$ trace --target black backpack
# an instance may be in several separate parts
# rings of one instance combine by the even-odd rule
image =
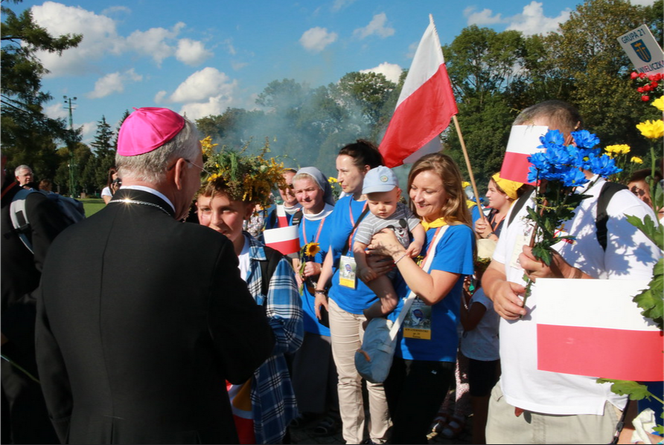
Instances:
[[[266,297],[271,278],[275,271],[279,262],[285,256],[278,251],[268,246],[264,246],[263,248],[267,259],[259,262],[260,264],[262,278],[261,285],[261,291]],[[264,305],[267,300],[267,297],[264,301]]]

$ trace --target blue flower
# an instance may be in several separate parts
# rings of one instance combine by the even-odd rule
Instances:
[[[590,166],[589,170],[593,173],[606,178],[607,177],[622,171],[622,169],[618,168],[615,163],[615,159],[612,158],[604,154],[604,155],[593,157],[590,162]]]
[[[574,187],[582,185],[588,182],[588,180],[583,172],[579,169],[573,168],[561,173],[560,179],[565,187]]]
[[[596,146],[600,143],[599,138],[594,134],[592,134],[586,130],[576,131],[571,133],[577,146],[579,147],[586,148],[590,149]]]
[[[565,141],[563,134],[558,130],[549,130],[546,134],[540,137],[540,141],[542,144],[537,148],[544,148],[548,150],[550,147],[563,146]]]

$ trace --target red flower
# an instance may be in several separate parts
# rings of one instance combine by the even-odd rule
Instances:
[[[656,89],[659,85],[657,81],[652,81],[654,82],[651,82],[650,86],[652,89]]]
[[[640,79],[643,79],[647,77],[647,74],[645,73],[640,73],[639,76]]]
[[[638,87],[637,90],[637,92],[642,93],[644,92],[644,88],[642,87]]]
[[[631,75],[631,79],[634,80],[640,75],[636,72],[632,72]]]
[[[641,97],[642,101],[646,102],[650,100],[650,97],[648,95],[644,95]]]

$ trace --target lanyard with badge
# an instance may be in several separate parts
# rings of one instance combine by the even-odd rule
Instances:
[[[349,204],[349,211],[351,224],[353,224],[353,228],[350,233],[341,254],[339,265],[339,285],[352,289],[356,289],[357,285],[357,274],[356,276],[357,265],[352,253],[351,244],[355,233],[359,224],[368,212],[369,208],[366,202],[365,202],[362,213],[355,222],[352,212],[352,198]],[[352,254],[348,255],[349,250]]]
[[[403,321],[403,337],[407,338],[427,340],[431,340],[432,320],[432,306],[425,304],[414,292],[410,291],[408,298],[406,299],[398,320],[399,326]],[[449,226],[445,225],[441,227],[438,227],[430,244],[422,264],[422,268],[427,274],[435,253],[435,249],[438,242]]]

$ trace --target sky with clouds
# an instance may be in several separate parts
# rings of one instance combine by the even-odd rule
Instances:
[[[31,8],[34,20],[52,34],[83,34],[83,40],[77,48],[65,51],[62,55],[44,53],[39,56],[50,73],[43,79],[43,86],[54,98],[45,108],[52,117],[69,117],[63,96],[74,98],[73,126],[83,128],[84,142],[90,142],[103,115],[114,129],[125,110],[148,106],[168,107],[193,119],[223,113],[229,106],[254,110],[256,97],[272,80],[293,79],[315,87],[335,82],[348,72],[378,72],[396,82],[402,69],[409,67],[416,47],[428,23],[428,14],[433,15],[442,45],[449,44],[467,26],[489,27],[498,31],[513,29],[528,34],[554,32],[576,7],[578,0],[505,0],[500,2],[484,0],[462,2],[449,0],[389,0],[378,2],[364,0],[294,1],[268,0],[189,2],[166,0],[103,1],[99,0],[65,1],[28,1],[8,6],[16,12]],[[652,4],[653,0],[631,0],[636,4]]]

